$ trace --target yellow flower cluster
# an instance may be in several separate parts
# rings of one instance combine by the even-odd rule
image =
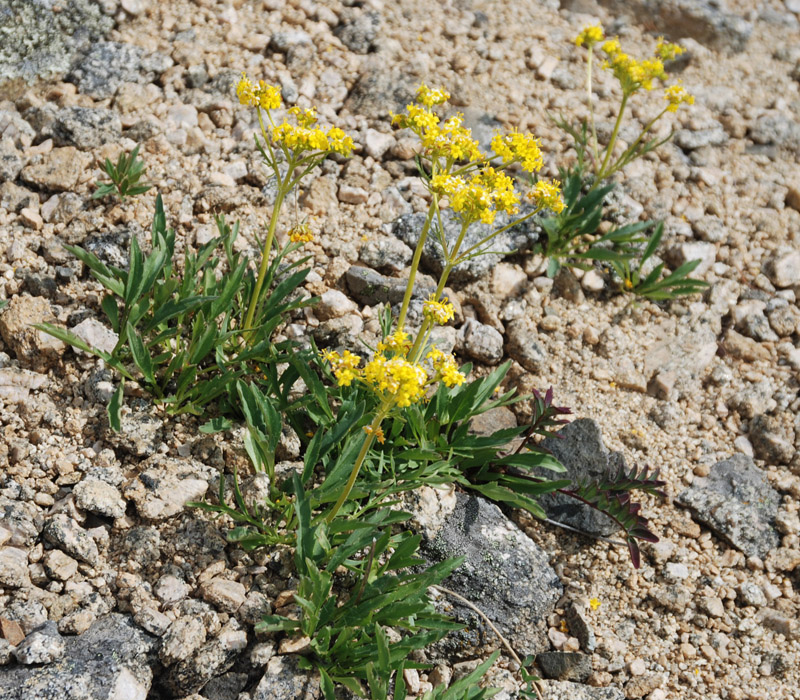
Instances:
[[[347,136],[339,127],[332,127],[326,132],[320,128],[311,128],[300,125],[295,126],[285,121],[272,129],[272,137],[275,142],[284,144],[288,149],[298,152],[307,151],[323,151],[336,152],[346,156],[350,155],[354,145],[351,137]]]
[[[412,347],[411,336],[399,327],[393,334],[388,336],[382,341],[378,343],[377,350],[382,353],[388,352],[394,355],[399,355],[404,357]]]
[[[561,196],[560,181],[554,179],[551,183],[541,180],[539,180],[528,194],[529,198],[536,203],[538,207],[549,209],[556,213],[562,212],[565,208],[565,204]]]
[[[247,78],[244,72],[237,86],[236,90],[240,103],[244,105],[253,106],[268,110],[281,108],[282,103],[280,89],[277,87],[269,85],[262,80],[255,84]]]
[[[288,233],[289,238],[292,243],[305,243],[314,241],[314,237],[307,223],[300,223],[290,229]]]
[[[508,134],[496,134],[492,140],[491,146],[497,156],[501,157],[504,163],[520,162],[523,169],[529,172],[536,172],[541,169],[543,162],[539,141],[530,133],[522,134],[515,130]]]
[[[410,361],[406,356],[410,348],[409,335],[399,329],[379,345],[377,354],[361,369],[359,357],[346,350],[341,354],[334,351],[326,351],[322,354],[330,364],[339,386],[350,386],[354,380],[361,381],[385,401],[402,408],[422,400],[429,385],[439,381],[450,387],[462,384],[466,378],[459,371],[454,357],[435,348],[431,349],[426,357],[429,362],[426,367],[420,363]]]
[[[478,143],[472,137],[471,130],[463,126],[463,115],[457,114],[440,123],[440,117],[432,111],[431,107],[444,103],[450,96],[445,90],[428,88],[424,84],[419,87],[417,98],[421,105],[409,104],[406,108],[406,114],[393,115],[391,122],[401,128],[408,128],[419,137],[428,155],[432,157],[444,157],[453,161],[468,160],[477,160],[483,157]]]
[[[360,371],[358,368],[361,358],[346,349],[341,355],[337,352],[333,351],[327,351],[323,353],[324,357],[331,365],[333,373],[337,380],[339,386],[350,386],[352,381],[360,377]]]
[[[466,378],[465,375],[460,372],[453,356],[442,352],[437,348],[433,347],[429,352],[426,357],[430,361],[435,374],[435,380],[441,381],[448,387],[458,386],[464,383]]]
[[[446,298],[441,301],[435,301],[435,295],[432,295],[423,305],[423,315],[430,321],[439,325],[444,325],[449,321],[454,319],[454,306]]]
[[[680,46],[678,44],[665,42],[663,37],[659,37],[656,49],[656,53],[661,60],[664,61],[672,60],[684,53],[684,49]]]
[[[604,39],[604,35],[602,26],[598,25],[596,26],[586,26],[578,36],[573,40],[576,46],[585,46],[589,48],[598,43]]]
[[[377,393],[389,400],[398,407],[406,407],[420,400],[424,395],[425,388],[428,382],[428,376],[423,368],[401,356],[387,358],[381,354],[376,354],[370,362],[366,364],[362,377],[363,381]]]
[[[693,96],[687,92],[681,84],[675,84],[665,89],[664,97],[669,103],[666,110],[672,112],[677,112],[680,104],[685,103],[690,105],[694,103],[695,100]]]
[[[381,444],[385,444],[385,436],[383,431],[381,427],[374,429],[370,426],[364,426],[363,431],[368,435],[374,435],[376,440]]]
[[[518,196],[514,191],[513,180],[504,173],[496,171],[493,167],[486,166],[473,173],[469,179],[460,176],[438,175],[431,178],[431,189],[441,196],[448,196],[452,210],[459,213],[467,224],[480,220],[482,223],[492,224],[498,211],[513,213],[517,212]]]
[[[641,87],[647,90],[652,90],[653,80],[657,78],[663,80],[667,78],[662,60],[657,57],[638,61],[622,51],[619,40],[615,38],[604,43],[601,48],[608,58],[603,64],[604,68],[611,70],[619,82],[625,94],[631,94]]]
[[[416,97],[419,103],[427,107],[443,104],[449,100],[450,94],[442,88],[429,88],[423,82],[417,90]]]

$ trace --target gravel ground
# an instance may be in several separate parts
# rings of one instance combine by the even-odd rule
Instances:
[[[587,23],[599,21],[635,55],[648,54],[661,32],[688,48],[674,69],[697,103],[662,120],[673,141],[626,168],[620,180],[619,217],[666,221],[661,257],[672,266],[701,257],[699,276],[712,285],[706,294],[660,306],[611,294],[612,280],[596,273],[545,278],[543,261],[530,254],[512,255],[453,284],[460,311],[451,337],[460,356],[485,366],[513,359],[507,383],[523,392],[554,386],[557,402],[599,425],[604,445],[632,464],[657,466],[666,482],[667,501],[645,498],[644,511],[662,541],[644,548],[642,567],[633,569],[623,548],[514,515],[513,519],[544,553],[564,588],[543,618],[547,637],[537,652],[554,651],[571,670],[546,683],[548,698],[800,699],[800,456],[800,397],[800,4],[797,0],[697,2],[679,0],[502,2],[207,0],[62,2],[61,25],[25,14],[15,0],[5,2],[31,39],[18,50],[37,59],[20,70],[14,44],[0,52],[0,299],[11,300],[0,319],[0,698],[22,697],[4,678],[44,683],[24,697],[54,697],[42,687],[60,657],[82,659],[90,639],[119,639],[119,655],[148,653],[153,662],[120,673],[131,698],[277,698],[267,681],[292,674],[288,649],[251,629],[262,613],[287,606],[289,559],[280,551],[247,555],[224,543],[224,525],[182,505],[215,491],[221,470],[248,469],[237,435],[200,437],[195,418],[168,418],[131,389],[123,434],[111,435],[104,418],[114,379],[98,362],[28,327],[31,322],[54,321],[102,338],[101,290],[61,243],[94,244],[113,264],[133,234],[146,242],[157,189],[123,205],[91,200],[100,160],[142,143],[141,153],[178,235],[178,254],[209,239],[217,210],[242,223],[241,247],[251,250],[270,211],[270,185],[253,146],[254,113],[237,104],[232,88],[241,72],[281,85],[286,102],[318,107],[323,118],[354,134],[358,152],[350,161],[328,162],[298,197],[297,209],[317,233],[307,291],[323,296],[322,308],[293,326],[292,333],[353,338],[377,333],[376,300],[360,297],[348,283],[353,264],[401,278],[411,256],[393,221],[427,207],[415,170],[412,140],[390,128],[388,114],[402,110],[419,81],[445,86],[479,138],[511,126],[540,136],[549,177],[573,156],[549,115],[584,116],[583,55],[569,41]],[[601,73],[596,87],[598,131],[607,135],[617,98],[611,78]],[[421,691],[475,661],[446,659],[413,681]],[[661,105],[659,92],[639,98],[631,116],[643,124]],[[77,23],[86,31],[60,43],[49,65],[45,38]],[[504,661],[491,676],[513,698],[517,689]],[[90,697],[116,697],[106,687]]]

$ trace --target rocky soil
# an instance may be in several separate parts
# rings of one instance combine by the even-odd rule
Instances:
[[[660,306],[615,295],[602,272],[544,277],[542,260],[524,251],[537,239],[535,229],[502,242],[513,255],[480,260],[452,281],[458,316],[446,333],[460,357],[487,367],[512,358],[508,384],[524,393],[554,385],[557,404],[571,406],[579,418],[553,447],[572,473],[611,469],[620,463],[658,466],[667,484],[668,501],[645,500],[645,511],[662,541],[644,548],[642,568],[633,570],[624,548],[513,514],[461,493],[423,491],[416,506],[429,558],[466,553],[467,565],[448,585],[483,608],[522,653],[536,653],[547,699],[799,699],[800,689],[800,397],[800,3],[796,0],[649,0],[445,1],[401,0],[63,0],[55,2],[0,1],[0,298],[9,300],[0,323],[0,698],[257,700],[318,697],[316,681],[298,670],[287,640],[253,632],[261,614],[291,605],[291,559],[279,551],[247,555],[224,540],[227,524],[183,505],[215,492],[221,473],[247,469],[238,433],[203,437],[194,418],[172,419],[130,390],[121,434],[110,433],[105,416],[115,379],[100,363],[31,328],[38,321],[59,322],[100,347],[110,339],[100,308],[102,290],[61,244],[79,243],[120,265],[132,235],[146,244],[156,189],[123,206],[91,199],[100,160],[141,143],[148,177],[158,188],[183,251],[210,239],[215,211],[242,222],[241,245],[252,250],[271,204],[271,187],[253,145],[254,113],[239,106],[231,88],[242,71],[280,85],[288,104],[317,105],[322,117],[354,134],[358,153],[348,161],[328,162],[302,192],[296,207],[317,233],[307,290],[323,302],[285,333],[345,348],[377,333],[376,304],[399,299],[425,197],[413,163],[414,141],[389,127],[389,113],[402,110],[420,81],[444,85],[482,141],[499,128],[531,130],[540,135],[550,177],[571,157],[567,140],[547,115],[584,116],[583,57],[569,41],[587,23],[599,20],[636,54],[649,53],[659,33],[681,42],[688,50],[674,68],[698,102],[666,122],[677,130],[672,141],[624,171],[619,217],[666,220],[662,257],[671,265],[701,257],[700,276],[712,284],[706,295]],[[407,676],[413,694],[466,673],[499,643],[470,610],[442,600],[469,628],[425,653],[432,670]],[[546,505],[551,518],[598,536],[614,536],[608,522],[554,500]],[[616,94],[611,79],[598,78],[598,129],[607,134]],[[518,689],[507,659],[489,673],[511,699]],[[526,404],[489,416],[490,428],[526,419]],[[661,104],[656,93],[643,97],[632,113],[643,124]],[[283,459],[299,457],[289,441]]]

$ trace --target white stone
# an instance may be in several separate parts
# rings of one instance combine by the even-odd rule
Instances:
[[[316,317],[321,321],[344,316],[347,314],[357,311],[358,306],[339,290],[331,289],[322,294],[318,303],[313,309]]]
[[[379,162],[384,155],[397,142],[393,134],[381,132],[373,129],[367,129],[365,139],[365,143],[366,153]]]

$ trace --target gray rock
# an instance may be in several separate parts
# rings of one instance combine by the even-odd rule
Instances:
[[[593,630],[587,618],[586,609],[582,606],[572,601],[565,610],[565,616],[569,629],[571,635],[577,638],[580,643],[583,650],[590,653],[594,651],[596,647],[596,638]]]
[[[780,146],[795,151],[800,150],[800,123],[792,118],[781,113],[771,113],[760,116],[750,127],[749,135],[755,144]]]
[[[0,142],[0,180],[15,180],[22,168],[24,163],[20,153],[16,148],[13,141],[9,138],[3,138]]]
[[[334,33],[348,48],[357,53],[364,54],[368,53],[376,40],[381,21],[379,13],[374,11],[361,12],[352,19],[343,18],[344,21],[335,28]]]
[[[26,635],[39,628],[47,622],[47,611],[41,602],[32,600],[26,601],[17,600],[9,605],[3,612],[3,617],[18,622]]]
[[[63,193],[51,196],[41,207],[41,214],[44,221],[48,223],[62,223],[66,224],[73,220],[78,213],[83,209],[84,200],[81,196],[73,192],[63,192]],[[65,256],[63,262],[67,262],[69,258]]]
[[[724,5],[713,0],[600,0],[601,4],[611,9],[615,15],[622,14],[640,23],[646,17],[649,26],[657,26],[661,32],[674,39],[690,37],[705,45],[718,50],[727,50],[738,52],[744,50],[754,26],[741,17],[725,10]]]
[[[2,368],[0,371],[0,398],[9,403],[23,403],[29,399],[30,391],[42,388],[48,381],[47,376],[27,370],[22,370],[11,368]]]
[[[783,288],[791,287],[800,283],[800,250],[792,249],[780,251],[769,258],[764,265],[764,270],[769,279],[776,287]]]
[[[89,150],[97,148],[106,143],[117,141],[120,137],[122,127],[120,117],[109,109],[78,107],[67,107],[60,110],[56,115],[52,128],[52,136],[55,144],[59,146],[74,146],[82,150]]]
[[[210,469],[197,461],[166,458],[158,454],[141,464],[142,470],[124,489],[123,493],[126,499],[133,500],[140,516],[152,520],[163,520],[181,512],[187,502],[201,500],[208,488],[208,484],[213,475]]]
[[[459,330],[457,338],[457,348],[471,358],[488,365],[496,364],[503,358],[503,337],[501,333],[492,327],[469,318]]]
[[[70,517],[62,513],[53,516],[44,524],[43,535],[46,540],[71,556],[87,563],[91,566],[95,566],[99,560],[99,554],[97,545],[92,537]]]
[[[119,614],[110,614],[99,619],[85,632],[79,636],[66,638],[64,654],[57,662],[44,667],[29,668],[21,666],[0,670],[0,700],[97,700],[146,700],[152,681],[152,671],[148,662],[154,646],[154,639],[137,629],[127,617]]]
[[[46,191],[64,191],[74,189],[85,169],[85,156],[75,148],[71,146],[54,149],[23,168],[20,174],[20,179],[25,183]]]
[[[122,449],[132,455],[140,457],[145,457],[153,455],[161,444],[163,437],[163,421],[150,413],[143,411],[123,412],[121,419],[121,429],[119,433],[107,433],[107,440],[114,446]]]
[[[790,427],[786,427],[777,417],[762,414],[754,417],[749,426],[749,438],[753,447],[755,458],[766,461],[769,465],[790,464],[796,452],[794,448],[794,432]]]
[[[593,419],[578,419],[568,424],[557,433],[557,437],[547,438],[541,446],[550,451],[566,468],[566,473],[560,474],[546,470],[540,470],[539,475],[545,478],[552,479],[569,478],[572,482],[588,477],[597,477],[615,473],[618,468],[625,466],[624,458],[621,453],[609,451],[603,443],[600,427]],[[608,536],[617,531],[620,527],[609,517],[576,500],[562,494],[552,493],[539,497],[539,503],[551,519],[594,535]]]
[[[545,678],[582,683],[587,681],[592,672],[592,664],[590,655],[573,652],[564,652],[554,651],[541,653],[536,656],[536,662]]]
[[[30,208],[39,204],[39,199],[38,195],[25,188],[18,185],[13,182],[7,181],[0,183],[0,207],[10,212],[18,212],[24,208]]]
[[[42,529],[44,523],[41,511],[32,503],[0,499],[0,526],[11,533],[11,537],[5,544],[9,546],[21,548],[29,548],[34,545]]]
[[[399,304],[403,299],[408,283],[407,279],[388,277],[379,273],[372,269],[359,266],[351,266],[345,274],[345,278],[349,291],[356,300],[365,305],[373,305],[381,303]],[[430,283],[428,279],[418,276],[415,285],[413,298],[420,300],[425,299],[435,290],[435,286]]]
[[[111,518],[119,518],[125,514],[126,504],[117,488],[110,484],[95,478],[85,478],[74,487],[73,492],[77,506],[82,509],[103,516]]]
[[[274,656],[269,659],[266,670],[257,687],[252,693],[252,700],[317,700],[321,695],[319,676],[315,672],[300,670],[297,666],[296,657],[291,656]]]
[[[113,372],[104,368],[94,371],[89,375],[84,383],[84,392],[88,400],[93,403],[100,403],[106,405],[110,402],[117,387],[113,382]]]
[[[779,340],[778,336],[771,327],[767,318],[763,313],[754,313],[747,315],[737,327],[740,333],[759,342],[769,341],[772,342]]]
[[[161,540],[159,532],[156,528],[145,526],[136,526],[127,531],[123,542],[123,546],[130,559],[137,561],[142,567],[146,567],[158,561],[160,557],[161,544]]]
[[[111,98],[122,83],[143,83],[152,82],[175,63],[169,56],[156,52],[148,52],[137,46],[108,41],[101,41],[93,45],[68,76],[68,80],[78,85],[80,92],[96,99]]]
[[[539,373],[548,357],[543,347],[536,341],[537,333],[534,325],[525,317],[511,321],[506,327],[506,353],[531,373]]]
[[[498,507],[476,496],[458,493],[455,508],[446,518],[433,539],[425,537],[421,550],[422,556],[433,563],[455,556],[465,556],[465,562],[442,584],[472,601],[485,613],[517,650],[525,654],[548,648],[546,633],[546,618],[552,611],[563,590],[559,579],[549,564],[547,555],[502,514]],[[448,613],[468,627],[464,630],[453,632],[436,645],[435,651],[428,652],[450,659],[471,658],[499,647],[498,638],[471,609],[450,598],[442,600]]]
[[[568,267],[565,266],[560,268],[553,281],[552,291],[554,296],[563,298],[575,304],[581,304],[585,299],[585,297],[580,283],[574,274]]]
[[[391,236],[382,236],[375,238],[371,238],[360,248],[360,260],[373,269],[392,272],[398,272],[406,268],[411,262],[413,255],[412,249],[396,238]]]
[[[0,14],[0,36],[4,37],[0,51],[0,83],[7,80],[22,79],[30,83],[39,78],[49,78],[67,72],[77,52],[108,33],[114,25],[113,18],[104,14],[99,3],[92,0],[72,0],[60,6],[61,12],[54,12],[50,2],[31,2],[27,0],[5,0],[3,10]]]
[[[103,263],[124,269],[128,268],[128,250],[131,236],[140,234],[139,239],[140,244],[144,239],[144,234],[138,226],[134,224],[129,228],[118,229],[110,233],[90,236],[81,244],[84,248],[99,258]]]
[[[160,681],[166,689],[179,697],[199,691],[214,677],[226,672],[233,664],[238,656],[247,647],[247,635],[235,619],[230,619],[223,627],[218,636],[202,646],[195,655],[172,666]]]
[[[16,648],[13,653],[18,662],[25,665],[40,664],[48,664],[62,657],[66,647],[65,641],[59,633],[56,624],[48,620],[42,627],[29,634]]]
[[[456,266],[449,277],[450,283],[467,282],[477,279],[489,273],[502,259],[504,254],[528,251],[539,240],[540,230],[535,222],[538,217],[535,216],[497,236],[477,250],[493,251],[488,254],[481,255]],[[425,219],[425,213],[415,213],[401,215],[392,225],[392,233],[413,249],[417,244]],[[492,227],[481,223],[472,225],[468,230],[460,249],[461,254],[498,229],[508,224],[510,219],[505,213],[499,213]],[[439,225],[434,223],[423,247],[422,256],[423,264],[438,274],[443,270],[444,259],[441,247],[437,241],[438,234],[434,228]],[[461,232],[460,218],[449,209],[441,213],[445,236],[449,246],[454,246]],[[528,205],[523,204],[517,217],[525,215],[530,210]]]
[[[27,567],[28,563],[28,557],[25,551],[16,547],[4,547],[0,549],[0,586],[11,588],[22,588],[30,586],[30,575]]]
[[[577,683],[566,681],[551,681],[541,682],[542,693],[541,700],[624,700],[625,696],[622,690],[612,686],[601,688],[597,688]]]
[[[238,700],[241,692],[245,689],[249,681],[249,674],[231,671],[212,679],[203,689],[203,696],[209,700]]]
[[[198,616],[185,616],[176,620],[171,624],[162,638],[158,657],[165,666],[170,666],[189,657],[206,642],[206,629],[203,620]]]
[[[764,473],[756,467],[751,458],[737,454],[714,465],[706,479],[696,479],[692,486],[681,493],[675,500],[681,505],[690,509],[696,519],[709,527],[720,537],[749,556],[765,557],[768,552],[779,545],[779,536],[773,525],[780,501],[779,495],[768,483]]]
[[[88,318],[81,321],[70,330],[81,339],[85,341],[90,347],[109,353],[113,352],[119,339],[119,336],[98,320],[93,318]]]
[[[767,599],[761,587],[757,584],[751,581],[744,581],[737,588],[736,604],[740,605],[758,607],[762,607],[767,605]]]
[[[782,307],[772,309],[767,315],[769,324],[778,336],[782,338],[788,338],[795,332],[800,324],[800,314],[796,307],[787,305]]]
[[[693,151],[708,146],[718,146],[727,143],[728,139],[728,135],[721,126],[711,128],[695,130],[683,129],[677,131],[674,138],[674,142],[684,151]]]

